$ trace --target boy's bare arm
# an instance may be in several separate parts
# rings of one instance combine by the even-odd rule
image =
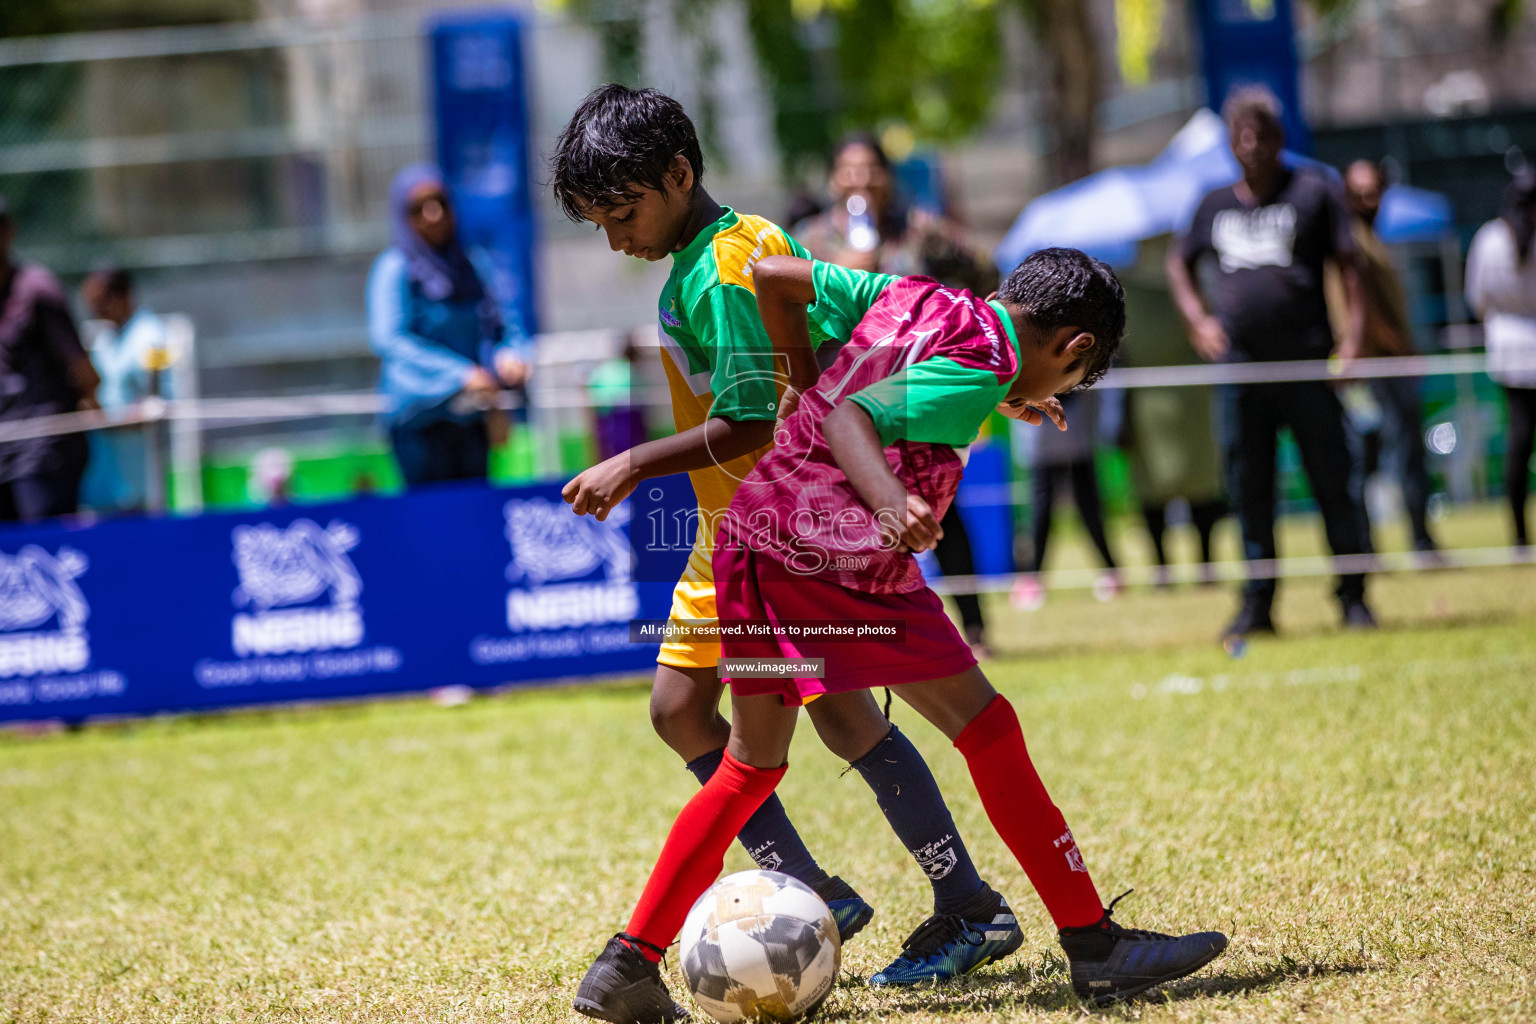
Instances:
[[[789,361],[789,384],[802,388],[813,386],[820,375],[810,336],[806,309],[817,301],[812,274],[813,261],[779,254],[761,260],[754,266],[753,279],[758,309],[774,351],[786,355]]]
[[[783,355],[787,360],[789,377],[778,407],[777,418],[781,423],[798,408],[800,396],[817,382],[820,370],[810,336],[806,309],[816,301],[811,261],[789,256],[771,256],[757,262],[753,271],[753,282],[758,309],[776,356]]]
[[[909,493],[887,463],[881,441],[872,419],[866,411],[855,403],[844,401],[829,414],[822,424],[831,454],[859,496],[874,513],[878,522],[897,524],[900,543],[908,549],[918,551],[932,548],[944,534],[930,506],[918,495]]]
[[[565,485],[561,493],[576,515],[592,514],[601,521],[642,482],[647,479],[718,465],[758,450],[771,443],[774,424],[766,420],[741,421],[712,416],[703,424],[670,436],[638,445],[583,472]]]

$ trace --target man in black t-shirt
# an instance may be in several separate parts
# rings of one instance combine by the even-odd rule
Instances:
[[[1324,264],[1338,263],[1348,297],[1350,329],[1337,351],[1347,362],[1359,355],[1363,318],[1348,214],[1332,182],[1319,169],[1284,167],[1280,158],[1283,140],[1278,101],[1265,89],[1235,90],[1224,107],[1233,152],[1243,170],[1243,179],[1204,197],[1185,236],[1171,250],[1168,265],[1171,292],[1187,324],[1194,347],[1207,359],[1229,362],[1324,359],[1335,350],[1324,293]],[[1367,552],[1358,482],[1354,478],[1343,410],[1332,388],[1325,382],[1225,385],[1218,390],[1219,426],[1230,495],[1240,522],[1246,560],[1275,560],[1276,448],[1280,427],[1290,427],[1335,556]],[[1271,616],[1276,580],[1251,576],[1244,589],[1242,607],[1222,639],[1275,630]],[[1376,623],[1364,600],[1363,574],[1341,575],[1337,589],[1345,626],[1371,629]],[[1209,308],[1197,282],[1198,266],[1208,259]]]

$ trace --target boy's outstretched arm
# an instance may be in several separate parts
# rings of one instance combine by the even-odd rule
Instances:
[[[795,410],[802,394],[817,382],[820,370],[810,336],[807,309],[818,300],[812,274],[814,262],[796,257],[779,255],[760,260],[753,269],[753,284],[759,313],[776,355],[787,357],[789,378],[778,408],[777,419],[782,422]]]
[[[593,514],[600,522],[644,480],[721,464],[758,450],[771,443],[775,424],[767,420],[735,420],[712,416],[703,424],[670,436],[641,444],[584,471],[565,485],[561,493],[576,515]]]
[[[845,400],[832,410],[822,424],[831,454],[859,496],[875,515],[877,522],[894,527],[901,545],[912,551],[928,550],[944,535],[937,518],[923,497],[910,493],[889,467],[878,432],[870,415],[856,403]]]

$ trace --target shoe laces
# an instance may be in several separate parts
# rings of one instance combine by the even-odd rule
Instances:
[[[663,947],[652,944],[634,935],[622,931],[616,937],[619,941],[620,947],[635,958],[659,972],[662,968],[667,966],[666,958],[669,947]],[[645,957],[641,951],[642,948],[651,950],[662,958],[659,965]]]
[[[1127,928],[1112,920],[1112,915],[1117,904],[1124,898],[1135,891],[1130,889],[1115,898],[1105,910],[1102,926],[1107,932],[1116,938],[1137,941],[1158,941],[1173,940],[1174,936],[1149,930]]]
[[[903,943],[902,958],[915,962],[940,954],[946,945],[957,940],[973,945],[980,945],[985,939],[966,918],[956,914],[930,916]]]

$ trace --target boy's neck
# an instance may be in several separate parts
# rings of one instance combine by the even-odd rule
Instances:
[[[725,213],[725,209],[710,196],[704,188],[700,187],[692,194],[690,202],[690,212],[679,240],[673,251],[679,252],[686,248],[700,233],[704,228],[718,220]]]
[[[999,298],[992,300],[996,305],[1000,306],[1006,311],[1020,344],[1021,348],[1032,342],[1038,342],[1038,329],[1026,315],[1022,307]]]

